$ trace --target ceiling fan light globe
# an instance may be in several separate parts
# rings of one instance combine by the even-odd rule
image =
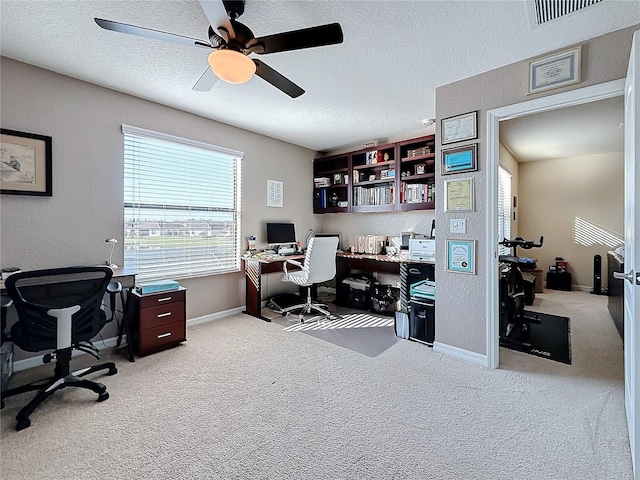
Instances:
[[[227,83],[236,84],[240,84],[245,83],[250,80],[256,70],[256,66],[253,61],[241,53],[233,50],[223,49],[214,51],[208,56],[208,61],[212,69],[216,76]]]

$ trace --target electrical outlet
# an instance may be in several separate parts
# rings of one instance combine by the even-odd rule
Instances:
[[[450,233],[461,234],[466,233],[466,219],[450,219]]]

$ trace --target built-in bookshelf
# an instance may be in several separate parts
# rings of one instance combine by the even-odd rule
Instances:
[[[435,208],[434,184],[435,180],[435,142],[434,135],[399,142],[381,145],[333,156],[315,158],[313,167],[314,177],[314,213],[375,212],[415,210]]]

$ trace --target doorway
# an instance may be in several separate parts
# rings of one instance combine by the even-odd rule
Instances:
[[[498,173],[500,138],[500,121],[524,117],[530,115],[569,107],[620,96],[624,94],[624,79],[575,90],[491,110],[487,114],[487,191],[486,207],[487,227],[486,236],[487,240],[486,258],[487,270],[486,274],[487,294],[486,304],[487,332],[486,338],[487,346],[487,365],[491,368],[497,368],[499,364],[499,278],[495,273],[498,269],[497,239],[498,185]]]

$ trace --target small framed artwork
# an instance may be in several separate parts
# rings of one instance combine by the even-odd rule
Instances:
[[[333,184],[342,184],[342,178],[343,178],[341,173],[336,173],[334,174],[333,175]]]
[[[373,164],[377,164],[378,160],[378,151],[368,151],[370,152],[366,152],[365,161],[367,165]]]
[[[442,150],[442,175],[449,174],[475,171],[478,169],[477,164],[477,144],[474,144],[466,146]]]
[[[541,58],[535,59],[529,62],[529,87],[528,94],[532,94],[552,89],[574,84],[580,83],[581,79],[581,46]]]
[[[478,138],[477,123],[477,111],[475,111],[460,115],[446,118],[441,120],[441,145],[475,139]]]
[[[476,240],[454,240],[446,239],[446,270],[452,272],[470,274],[475,274],[476,268],[475,249],[476,251]]]
[[[421,175],[426,173],[426,164],[418,164],[414,166],[415,170],[415,175]]]
[[[0,129],[0,193],[6,194],[52,196],[52,137],[4,129]]]
[[[465,179],[445,180],[444,186],[445,194],[444,211],[447,212],[454,211],[458,212],[465,211],[474,211],[474,178],[463,178]]]

